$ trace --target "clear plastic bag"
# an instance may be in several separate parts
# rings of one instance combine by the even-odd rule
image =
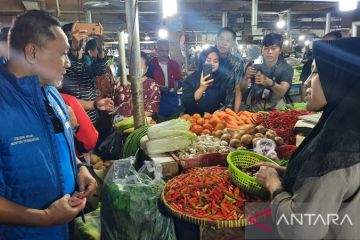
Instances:
[[[277,154],[275,150],[276,146],[276,144],[273,140],[265,138],[256,142],[255,146],[254,147],[254,152],[258,153],[271,159],[278,163],[279,161]]]
[[[74,234],[72,238],[70,239],[77,240],[100,240],[101,229],[100,212],[100,207],[94,211],[87,214],[85,214],[86,223],[83,222],[81,217],[77,217],[74,221]]]
[[[160,198],[165,182],[161,179],[162,165],[154,166],[153,162],[146,162],[138,172],[133,168],[132,164],[135,160],[134,156],[129,158],[121,160],[115,162],[109,171],[105,179],[102,198],[103,199],[101,213],[101,236],[103,240],[171,240],[176,239],[174,226],[172,218],[164,216],[159,209]]]

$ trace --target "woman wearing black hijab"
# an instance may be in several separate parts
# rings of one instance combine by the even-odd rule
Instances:
[[[202,115],[206,112],[212,113],[220,108],[222,103],[224,103],[226,96],[226,83],[228,79],[228,76],[220,70],[219,60],[220,62],[220,55],[216,47],[211,47],[205,50],[200,54],[199,61],[199,66],[198,70],[186,78],[183,84],[183,94],[181,99],[184,110],[185,113],[190,114],[198,113]],[[211,64],[212,68],[212,79],[208,79],[209,76],[203,76],[203,64]]]
[[[360,121],[360,110],[357,105],[360,101],[360,38],[348,38],[339,40],[314,42],[314,55],[315,63],[312,68],[312,73],[305,83],[307,108],[313,111],[323,111],[322,117],[310,134],[298,148],[292,156],[286,170],[278,167],[274,168],[264,163],[254,177],[271,193],[273,218],[276,223],[280,236],[285,239],[359,239],[360,235]],[[290,222],[293,216],[304,218],[302,224],[296,221]],[[283,173],[282,180],[278,177]]]

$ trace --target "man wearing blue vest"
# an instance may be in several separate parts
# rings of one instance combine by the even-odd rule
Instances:
[[[87,169],[75,156],[72,130],[69,121],[69,116],[65,105],[60,95],[53,85],[61,81],[67,69],[70,65],[67,55],[69,47],[67,38],[61,27],[59,21],[43,11],[33,10],[18,16],[11,27],[10,34],[10,57],[8,61],[1,59],[0,64],[0,192],[0,239],[13,240],[23,240],[27,239],[46,240],[69,239],[68,223],[82,211],[85,206],[87,197],[92,195],[96,187],[96,182]],[[81,193],[79,198],[69,196],[75,192],[76,185]]]

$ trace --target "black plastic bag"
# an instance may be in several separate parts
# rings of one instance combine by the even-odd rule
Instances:
[[[121,133],[115,131],[110,135],[102,142],[98,148],[97,153],[97,154],[101,159],[106,160],[118,160],[126,137]]]

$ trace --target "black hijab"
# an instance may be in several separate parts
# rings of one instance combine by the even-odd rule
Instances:
[[[349,167],[360,162],[360,108],[357,107],[360,102],[360,38],[347,38],[338,40],[314,42],[314,57],[317,67],[322,87],[328,104],[324,107],[322,116],[318,123],[294,153],[291,158],[283,179],[283,186],[290,192],[294,192],[300,185],[305,178],[322,176],[330,172],[335,170]]]

